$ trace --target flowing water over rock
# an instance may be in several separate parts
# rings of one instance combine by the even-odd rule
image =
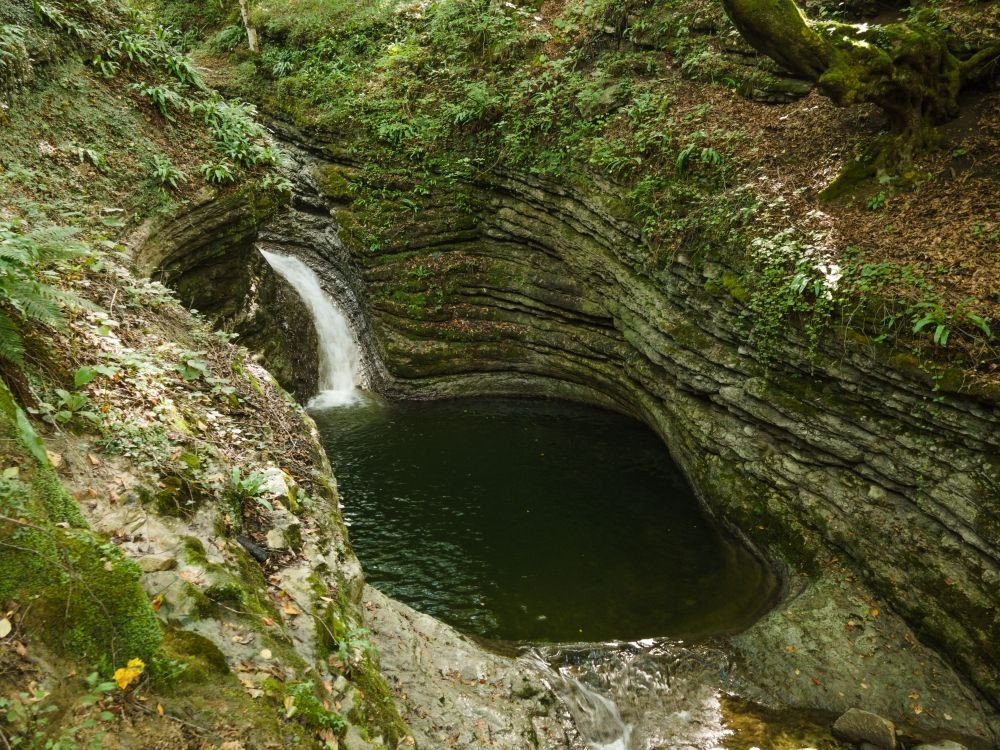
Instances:
[[[321,408],[350,403],[357,397],[356,387],[360,378],[360,355],[351,330],[345,317],[324,291],[316,273],[297,257],[285,256],[261,250],[262,254],[275,271],[287,281],[299,294],[312,314],[319,340],[319,394],[310,401],[310,407]]]
[[[720,678],[728,670],[728,660],[721,652],[708,648],[688,648],[663,640],[647,639],[639,642],[550,646],[534,649],[524,658],[533,663],[540,673],[549,675],[548,681],[572,715],[577,730],[593,750],[630,750],[634,748],[721,748],[734,731],[726,725],[719,688]]]
[[[613,750],[752,746],[735,740],[733,713],[726,710],[730,657],[714,647],[682,644],[676,638],[701,638],[741,629],[773,602],[776,584],[765,565],[708,520],[658,438],[639,422],[607,411],[564,402],[491,399],[395,404],[358,391],[359,354],[346,320],[323,291],[317,275],[299,259],[265,252],[264,257],[298,292],[314,317],[320,346],[320,394],[310,402],[343,492],[346,518],[370,582],[387,593],[472,635],[534,644],[507,667],[540,681],[558,697],[567,718],[565,747]]]

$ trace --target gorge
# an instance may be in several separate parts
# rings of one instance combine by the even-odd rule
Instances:
[[[343,2],[339,0],[150,1],[0,1],[0,374],[0,744],[25,747],[344,748],[571,748],[585,750],[1000,747],[1000,394],[993,326],[1000,315],[996,48],[1000,17],[990,3],[922,0],[876,14],[863,3],[782,3],[787,17],[825,36],[842,57],[802,78],[757,53],[716,2],[693,0],[657,3]],[[907,146],[905,163],[891,164],[896,124],[850,92],[851,59],[917,74],[910,51],[924,38],[967,88]]]
[[[782,374],[778,378],[740,338],[739,303],[713,293],[711,282],[730,273],[725,267],[680,256],[663,268],[650,268],[640,235],[596,197],[526,176],[501,175],[490,186],[477,186],[481,215],[449,210],[447,197],[401,219],[393,240],[374,255],[343,240],[338,221],[351,221],[346,191],[324,194],[322,185],[352,170],[300,151],[294,212],[260,232],[260,247],[307,258],[361,333],[368,376],[378,389],[394,397],[545,396],[589,402],[640,417],[657,431],[712,515],[769,555],[787,582],[780,606],[729,644],[744,681],[744,696],[837,712],[859,705],[928,731],[948,733],[962,721],[964,742],[978,734],[989,745],[993,711],[917,638],[932,638],[988,695],[995,665],[992,635],[972,615],[990,599],[995,573],[989,504],[974,499],[992,485],[990,451],[996,432],[996,413],[987,400],[945,394],[926,400],[920,378],[840,343],[817,359],[792,331],[781,345]],[[195,279],[199,255],[167,247],[164,266],[184,297],[205,310]],[[255,251],[251,243],[227,244],[217,236],[212,251],[231,258],[234,279]],[[202,223],[215,204],[185,216],[181,222],[211,237],[213,223],[231,227],[238,212]],[[927,549],[949,549],[947,574]],[[912,692],[933,710],[914,713]],[[294,315],[280,324],[287,331],[301,327]],[[164,227],[153,239],[175,233]]]

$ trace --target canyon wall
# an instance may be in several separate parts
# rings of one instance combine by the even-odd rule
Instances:
[[[356,171],[318,147],[298,153],[298,180],[292,209],[258,233],[224,233],[206,246],[158,241],[148,260],[178,289],[202,289],[193,299],[217,297],[220,286],[188,283],[207,265],[228,257],[228,318],[262,341],[275,341],[274,322],[258,311],[275,280],[264,278],[255,289],[232,281],[255,263],[252,243],[309,260],[348,313],[366,348],[371,384],[392,395],[417,398],[494,394],[565,397],[608,406],[644,419],[658,432],[709,511],[784,569],[789,593],[779,610],[832,607],[821,625],[840,644],[784,645],[772,628],[789,627],[789,617],[758,626],[758,636],[735,638],[737,658],[759,669],[813,672],[812,681],[772,675],[763,696],[836,710],[872,701],[867,679],[836,662],[862,656],[862,630],[871,641],[862,657],[902,661],[899,669],[872,667],[886,679],[880,709],[920,724],[988,737],[992,711],[962,687],[944,662],[909,670],[927,672],[906,684],[906,669],[936,650],[995,707],[1000,704],[1000,414],[996,397],[936,390],[911,357],[844,336],[821,342],[818,353],[792,328],[785,328],[771,364],[747,342],[744,306],[730,292],[734,273],[713,257],[657,257],[618,207],[615,186],[579,177],[556,182],[515,174],[495,173],[455,195],[440,189],[417,207],[401,207],[377,245],[364,242],[357,228],[371,221],[346,188]],[[940,697],[936,710],[906,696],[918,682]],[[286,346],[278,359],[309,369],[309,345],[300,352]],[[821,593],[834,577],[852,592],[846,603]],[[786,652],[772,659],[760,653],[764,643]],[[960,718],[957,701],[972,706]]]

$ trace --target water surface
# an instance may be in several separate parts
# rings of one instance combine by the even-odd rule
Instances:
[[[754,620],[771,599],[775,584],[762,564],[706,518],[662,443],[645,425],[612,412],[563,402],[504,399],[390,403],[368,398],[353,405],[313,411],[338,481],[353,544],[370,583],[391,596],[472,634],[497,639],[527,641],[597,641],[664,636],[691,639],[738,629]]]

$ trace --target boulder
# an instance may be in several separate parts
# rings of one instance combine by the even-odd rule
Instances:
[[[832,729],[833,735],[839,739],[859,744],[867,743],[883,750],[894,750],[897,746],[895,728],[892,722],[875,714],[855,708],[851,708],[839,717],[834,723]]]

